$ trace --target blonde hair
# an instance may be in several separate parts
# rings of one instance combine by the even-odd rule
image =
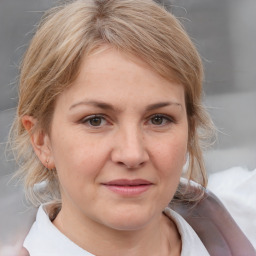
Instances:
[[[213,126],[204,108],[201,104],[203,71],[200,57],[192,42],[177,19],[163,8],[150,0],[77,0],[54,8],[47,12],[40,23],[36,32],[25,55],[21,66],[19,90],[19,100],[16,117],[11,132],[12,147],[14,148],[20,168],[18,174],[25,182],[25,187],[29,198],[35,205],[51,200],[60,199],[58,183],[58,178],[55,172],[49,172],[36,156],[30,143],[30,136],[23,126],[21,120],[24,115],[32,116],[37,119],[37,127],[33,128],[49,133],[56,97],[64,91],[76,78],[78,74],[81,60],[103,45],[109,45],[123,52],[140,57],[154,70],[162,76],[169,80],[176,80],[185,87],[186,104],[189,128],[189,139],[188,143],[189,165],[186,177],[206,186],[207,181],[202,152],[201,142],[209,140]],[[34,185],[45,181],[46,185],[41,194],[34,189]]]

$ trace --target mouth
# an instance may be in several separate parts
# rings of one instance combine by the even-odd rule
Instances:
[[[129,180],[127,179],[120,179],[116,180],[113,180],[106,183],[102,183],[103,187],[104,186],[111,191],[120,195],[127,196],[136,196],[141,194],[145,192],[150,189],[150,187],[154,184],[151,182],[146,180],[140,179]]]

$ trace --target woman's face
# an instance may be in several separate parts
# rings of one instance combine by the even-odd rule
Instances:
[[[118,230],[133,230],[141,228],[159,218],[162,212],[175,193],[186,157],[188,136],[188,127],[183,86],[166,80],[153,71],[143,62],[135,57],[131,58],[111,48],[87,58],[82,64],[79,75],[71,87],[65,91],[58,97],[53,117],[50,137],[46,137],[52,161],[56,167],[60,183],[63,205],[61,213],[77,221],[80,219],[85,223],[101,225]]]

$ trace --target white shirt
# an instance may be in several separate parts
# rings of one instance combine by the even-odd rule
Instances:
[[[24,246],[29,252],[31,256],[94,256],[94,255],[86,251],[74,243],[57,229],[52,223],[49,218],[42,205],[40,207],[37,214],[36,220],[31,229],[24,242]],[[201,241],[197,235],[191,227],[179,214],[168,208],[166,208],[164,212],[169,218],[173,220],[176,225],[181,236],[182,244],[182,249],[181,256],[209,256],[209,254]]]

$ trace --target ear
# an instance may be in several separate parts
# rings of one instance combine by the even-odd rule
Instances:
[[[43,165],[48,169],[52,169],[55,167],[51,148],[51,143],[49,135],[47,134],[38,127],[37,126],[37,119],[36,119],[31,116],[26,115],[22,117],[22,123],[25,129],[26,129],[30,136],[30,141],[34,151]]]

